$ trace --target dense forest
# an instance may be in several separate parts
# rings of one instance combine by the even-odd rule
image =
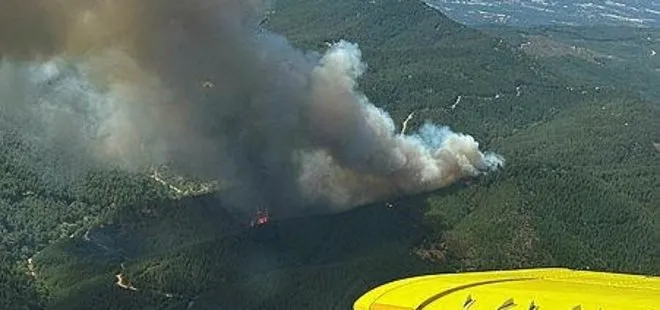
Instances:
[[[520,47],[524,35],[540,35],[541,30],[472,29],[454,22],[421,2],[410,0],[359,1],[279,0],[264,25],[287,36],[297,47],[321,52],[327,42],[345,39],[359,44],[369,68],[359,85],[372,102],[390,112],[398,125],[413,111],[412,128],[429,121],[446,125],[459,132],[469,132],[486,147],[503,155],[507,163],[502,170],[433,192],[362,206],[340,214],[326,214],[275,221],[263,227],[251,228],[243,217],[223,209],[223,193],[231,188],[207,186],[166,173],[156,179],[150,171],[130,171],[101,167],[62,176],[62,168],[52,167],[52,154],[24,143],[19,134],[0,126],[0,309],[216,309],[220,306],[231,309],[347,309],[358,296],[376,285],[401,277],[436,272],[553,266],[660,275],[660,153],[652,144],[660,141],[660,104],[650,86],[653,75],[646,71],[642,82],[627,77],[637,76],[641,66],[620,62],[604,68],[579,54],[543,55]],[[607,52],[627,55],[615,40],[587,46],[592,56]],[[561,34],[543,37],[566,45],[566,28]],[[621,35],[609,30],[601,35]]]

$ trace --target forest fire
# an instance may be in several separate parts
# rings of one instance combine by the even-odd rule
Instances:
[[[258,210],[255,215],[255,216],[252,220],[250,225],[251,227],[260,226],[267,224],[269,220],[269,215],[267,210]]]

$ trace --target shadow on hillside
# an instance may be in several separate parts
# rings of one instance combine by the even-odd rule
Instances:
[[[323,302],[347,305],[367,287],[402,277],[450,268],[446,266],[436,266],[422,261],[412,251],[433,228],[423,225],[426,202],[429,195],[447,194],[459,190],[462,186],[453,186],[436,192],[406,197],[364,205],[342,213],[317,215],[271,221],[266,225],[254,227],[238,222],[222,208],[222,200],[216,195],[207,195],[131,208],[118,213],[102,228],[95,228],[85,237],[63,241],[76,244],[86,243],[85,252],[66,246],[53,247],[45,253],[51,263],[62,262],[64,257],[68,263],[43,267],[62,275],[73,273],[96,260],[105,267],[93,268],[101,273],[67,277],[72,283],[61,283],[62,287],[71,286],[101,275],[120,271],[117,260],[100,262],[98,251],[108,252],[101,245],[123,252],[123,273],[143,292],[170,292],[178,296],[183,305],[200,296],[199,305],[205,302],[215,305],[231,302],[242,307],[253,303],[256,308],[271,297],[295,294],[301,290],[301,285],[311,287],[298,298],[315,291],[333,299]],[[116,294],[108,290],[107,282],[101,287],[87,287],[81,291],[107,291],[108,296]],[[143,303],[138,293],[134,302]],[[74,299],[85,298],[75,293]],[[282,305],[283,300],[276,300],[277,305]]]

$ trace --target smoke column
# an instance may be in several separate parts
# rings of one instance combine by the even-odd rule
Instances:
[[[227,198],[235,208],[269,207],[273,212],[285,215],[309,211],[310,206],[340,210],[363,203],[396,195],[410,194],[441,188],[462,177],[478,175],[503,165],[502,159],[494,154],[484,154],[471,136],[451,132],[448,128],[426,123],[416,134],[404,136],[396,133],[394,122],[388,114],[371,103],[357,88],[357,79],[366,71],[357,44],[341,41],[334,44],[323,54],[296,50],[283,37],[258,28],[260,14],[267,6],[264,1],[215,0],[141,0],[5,0],[0,16],[0,91],[3,127],[19,131],[54,148],[72,152],[89,162],[104,162],[132,169],[167,162],[200,176],[228,181],[235,186]]]

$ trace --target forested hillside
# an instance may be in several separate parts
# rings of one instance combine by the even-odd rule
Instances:
[[[647,101],[660,102],[660,91],[657,87],[660,80],[660,58],[657,54],[660,49],[660,28],[605,27],[577,27],[555,26],[524,28],[514,28],[502,26],[485,26],[480,29],[494,36],[501,37],[517,47],[517,49],[545,63],[548,70],[566,75],[595,87],[606,85],[622,86],[640,92]]]
[[[280,0],[264,22],[265,26],[286,36],[298,47],[322,52],[328,42],[345,39],[359,44],[369,68],[359,86],[374,103],[392,113],[400,131],[401,124],[413,111],[409,131],[428,121],[449,125],[458,132],[469,132],[488,148],[503,155],[507,163],[502,170],[431,193],[370,204],[343,213],[289,219],[254,228],[223,209],[223,191],[186,196],[145,172],[126,173],[120,170],[93,170],[65,181],[49,178],[27,153],[13,132],[0,131],[0,218],[3,292],[0,309],[37,309],[40,303],[48,309],[303,309],[347,309],[358,296],[374,286],[393,279],[430,272],[450,272],[481,269],[556,266],[660,275],[660,154],[652,145],[660,139],[660,117],[657,104],[647,103],[637,89],[604,77],[598,84],[553,68],[558,61],[532,57],[518,48],[518,41],[501,39],[458,24],[420,2],[411,0],[356,1]],[[562,66],[581,70],[569,59]]]

